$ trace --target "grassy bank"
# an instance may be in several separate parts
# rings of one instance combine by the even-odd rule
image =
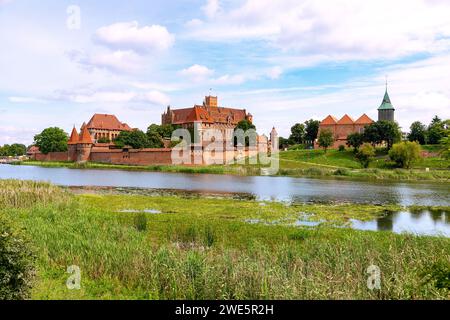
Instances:
[[[403,169],[395,168],[384,153],[380,152],[376,158],[367,169],[362,168],[361,164],[356,160],[352,151],[348,150],[344,151],[330,150],[326,152],[319,150],[297,150],[293,151],[284,151],[279,154],[280,166],[277,175],[284,176],[349,179],[370,180],[413,181],[450,181],[450,161],[436,157],[425,158],[416,163],[412,169]],[[50,162],[26,161],[17,164],[42,166],[47,167],[62,167],[78,169],[114,169],[138,171],[149,171],[191,173],[228,174],[241,175],[261,175],[260,165],[228,165],[194,166],[159,165],[145,166],[117,165],[101,163],[87,163],[79,164],[71,162]]]
[[[71,195],[59,188],[47,193],[51,185],[32,186],[38,194],[54,195],[43,199],[27,196],[28,201],[20,206],[3,197],[0,204],[0,214],[5,215],[23,228],[33,243],[38,257],[37,267],[38,277],[32,293],[33,299],[288,299],[450,299],[449,290],[438,285],[434,272],[437,266],[448,271],[450,258],[450,239],[439,237],[422,237],[381,232],[364,232],[323,226],[314,228],[245,223],[249,219],[260,219],[268,222],[283,219],[288,222],[302,212],[342,225],[350,218],[368,219],[381,214],[382,206],[338,205],[332,206],[310,205],[288,206],[278,203],[223,199],[184,198],[171,196]],[[65,270],[72,265],[80,266],[82,274],[81,290],[68,290],[65,285],[68,275]],[[367,267],[373,264],[379,266],[382,272],[381,290],[372,291],[367,288]],[[29,190],[28,182],[0,181],[0,187],[12,187],[18,195],[8,193],[8,197],[21,197],[22,190]],[[143,210],[154,212],[144,214]]]

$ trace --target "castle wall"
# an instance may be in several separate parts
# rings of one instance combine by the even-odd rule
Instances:
[[[47,154],[39,153],[35,153],[33,159],[39,161],[69,161],[69,156],[68,152],[51,152]]]
[[[90,161],[97,162],[113,164],[145,165],[164,165],[172,163],[171,158],[171,149],[167,149],[163,148],[159,149],[148,149],[134,150],[132,149],[128,151],[116,150],[95,150],[95,147],[90,154]]]

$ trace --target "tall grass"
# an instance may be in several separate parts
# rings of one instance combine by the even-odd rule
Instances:
[[[62,189],[49,183],[31,181],[9,180],[0,180],[0,207],[27,208],[39,203],[45,205],[54,202],[66,201],[69,197],[69,194]]]
[[[3,192],[1,203],[16,209],[0,211],[22,226],[36,247],[38,255],[38,282],[33,291],[33,299],[66,299],[71,298],[94,299],[356,299],[450,299],[450,292],[440,274],[446,274],[450,257],[450,239],[441,237],[422,237],[381,232],[369,232],[321,227],[315,229],[247,224],[238,219],[245,212],[255,212],[261,216],[277,208],[284,208],[283,204],[261,206],[256,202],[247,201],[237,202],[214,199],[185,199],[178,201],[176,197],[108,196],[71,197],[61,190],[48,184],[10,181],[1,181]],[[68,276],[66,269],[71,265],[80,266],[82,274],[82,290],[68,290],[64,284]],[[370,290],[367,286],[367,267],[373,264],[381,269],[381,290]],[[163,214],[149,214],[136,220],[136,213],[118,212],[122,208],[141,210],[158,207]],[[439,274],[434,270],[440,265]],[[57,201],[65,196],[65,202]]]

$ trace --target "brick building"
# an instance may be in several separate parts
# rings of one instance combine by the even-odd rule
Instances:
[[[188,129],[194,129],[196,123],[198,124],[197,129],[202,136],[205,129],[215,129],[220,130],[224,138],[228,141],[232,141],[233,131],[234,129],[240,121],[245,120],[252,122],[253,118],[251,114],[247,113],[245,109],[240,109],[218,106],[218,97],[206,96],[202,105],[194,105],[193,107],[180,109],[172,109],[168,105],[166,112],[162,114],[162,125],[168,124],[179,125],[183,128]]]
[[[355,121],[349,115],[345,114],[340,120],[331,115],[329,115],[321,121],[319,128],[319,136],[321,131],[327,130],[331,131],[335,140],[333,146],[330,148],[337,148],[341,145],[346,145],[347,141],[347,136],[352,133],[356,132],[361,133],[364,131],[364,127],[373,123],[374,122],[371,118],[364,114]],[[318,146],[317,141],[315,143],[316,148]]]
[[[94,114],[87,124],[83,124],[81,129],[86,127],[94,143],[98,141],[98,140],[103,139],[111,141],[115,140],[121,131],[132,131],[132,128],[129,127],[128,124],[120,122],[115,115],[103,114]]]

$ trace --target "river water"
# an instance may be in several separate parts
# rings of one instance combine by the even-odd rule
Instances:
[[[259,200],[271,200],[301,202],[318,202],[322,203],[345,202],[368,204],[396,204],[408,206],[412,205],[435,206],[450,206],[450,185],[446,183],[405,183],[332,180],[286,177],[246,176],[149,172],[144,172],[117,170],[71,169],[63,168],[47,168],[35,166],[0,165],[0,180],[9,178],[27,180],[48,181],[58,185],[73,186],[95,186],[128,187],[159,189],[170,189],[194,191],[244,193],[255,195]]]

